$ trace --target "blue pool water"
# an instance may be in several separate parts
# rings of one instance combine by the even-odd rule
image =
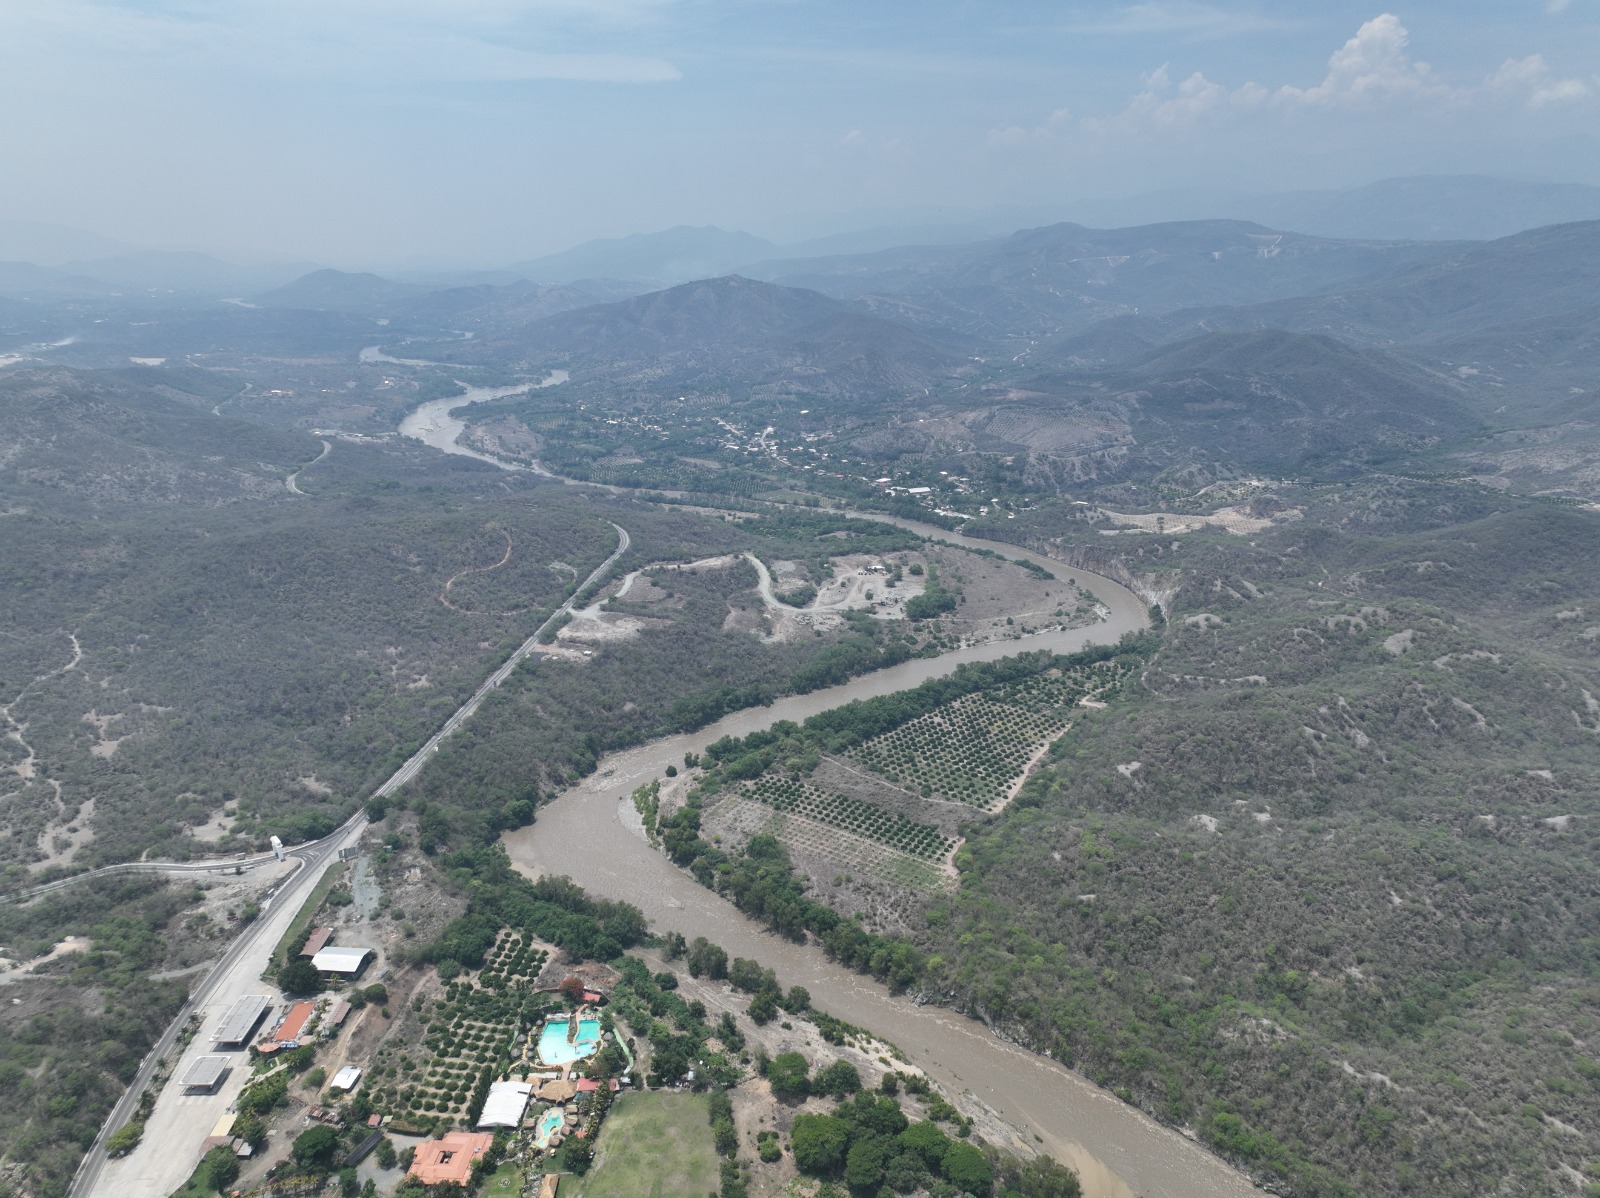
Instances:
[[[547,1023],[541,1033],[538,1050],[540,1058],[547,1065],[558,1066],[568,1064],[589,1057],[597,1049],[601,1035],[600,1021],[595,1019],[579,1020],[576,1040],[572,1044],[567,1041],[568,1023],[564,1021]]]
[[[547,1146],[551,1136],[560,1129],[564,1121],[564,1116],[562,1110],[558,1108],[552,1108],[541,1119],[535,1135],[535,1142],[537,1147],[543,1148]]]

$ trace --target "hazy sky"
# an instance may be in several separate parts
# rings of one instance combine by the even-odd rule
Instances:
[[[1346,0],[1120,4],[921,0],[0,0],[0,216],[79,225],[137,244],[293,255],[350,266],[411,261],[494,265],[594,238],[693,222],[783,236],[799,214],[1057,201],[1182,187],[1278,189],[1348,185],[1400,173],[1490,173],[1600,183],[1600,0],[1426,0],[1390,10]]]

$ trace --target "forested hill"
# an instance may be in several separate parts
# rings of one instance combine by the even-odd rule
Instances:
[[[926,987],[1083,1071],[1299,1195],[1570,1195],[1572,1173],[1600,1155],[1599,975],[1600,862],[1599,639],[1591,604],[1600,582],[1600,515],[1483,496],[1444,485],[1386,480],[1306,497],[1309,519],[1248,540],[1217,533],[1118,548],[1127,570],[1174,588],[1164,645],[1120,702],[1078,724],[1007,816],[967,841],[959,895],[929,909],[923,945],[936,956]]]

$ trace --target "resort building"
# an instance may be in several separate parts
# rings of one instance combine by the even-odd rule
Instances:
[[[455,1131],[437,1140],[427,1141],[417,1147],[410,1173],[427,1185],[448,1182],[464,1186],[471,1180],[472,1163],[487,1152],[494,1142],[492,1134]]]
[[[520,1126],[534,1087],[531,1083],[514,1081],[497,1081],[492,1084],[476,1126],[480,1130],[488,1128],[516,1128]]]

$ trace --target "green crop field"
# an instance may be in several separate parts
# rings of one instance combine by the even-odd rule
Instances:
[[[852,832],[859,836],[923,859],[937,859],[954,848],[954,841],[940,833],[938,828],[910,820],[901,815],[791,779],[767,776],[756,781],[745,791],[750,797],[777,810],[797,814],[815,821]]]
[[[394,1114],[402,1125],[415,1126],[419,1121],[441,1117],[457,1121],[470,1115],[468,1108],[486,1066],[492,1066],[498,1071],[518,1057],[523,1046],[513,1041],[518,1030],[534,1023],[535,1008],[542,1011],[546,1001],[531,995],[531,985],[547,960],[547,952],[524,937],[507,931],[490,951],[475,987],[471,981],[451,981],[432,1017],[422,1045],[431,1053],[431,1061],[415,1076],[389,1076],[385,1066],[373,1071],[371,1095],[376,1104]]]
[[[938,796],[990,811],[1003,802],[1035,752],[1069,725],[1077,702],[1115,679],[1107,670],[1031,678],[986,692],[963,697],[861,745],[851,756],[894,783],[914,789],[928,797]]]
[[[582,1178],[564,1179],[561,1189],[563,1198],[676,1198],[717,1192],[720,1177],[709,1118],[709,1100],[705,1095],[652,1092],[621,1095],[606,1120],[598,1142],[596,1165]]]

